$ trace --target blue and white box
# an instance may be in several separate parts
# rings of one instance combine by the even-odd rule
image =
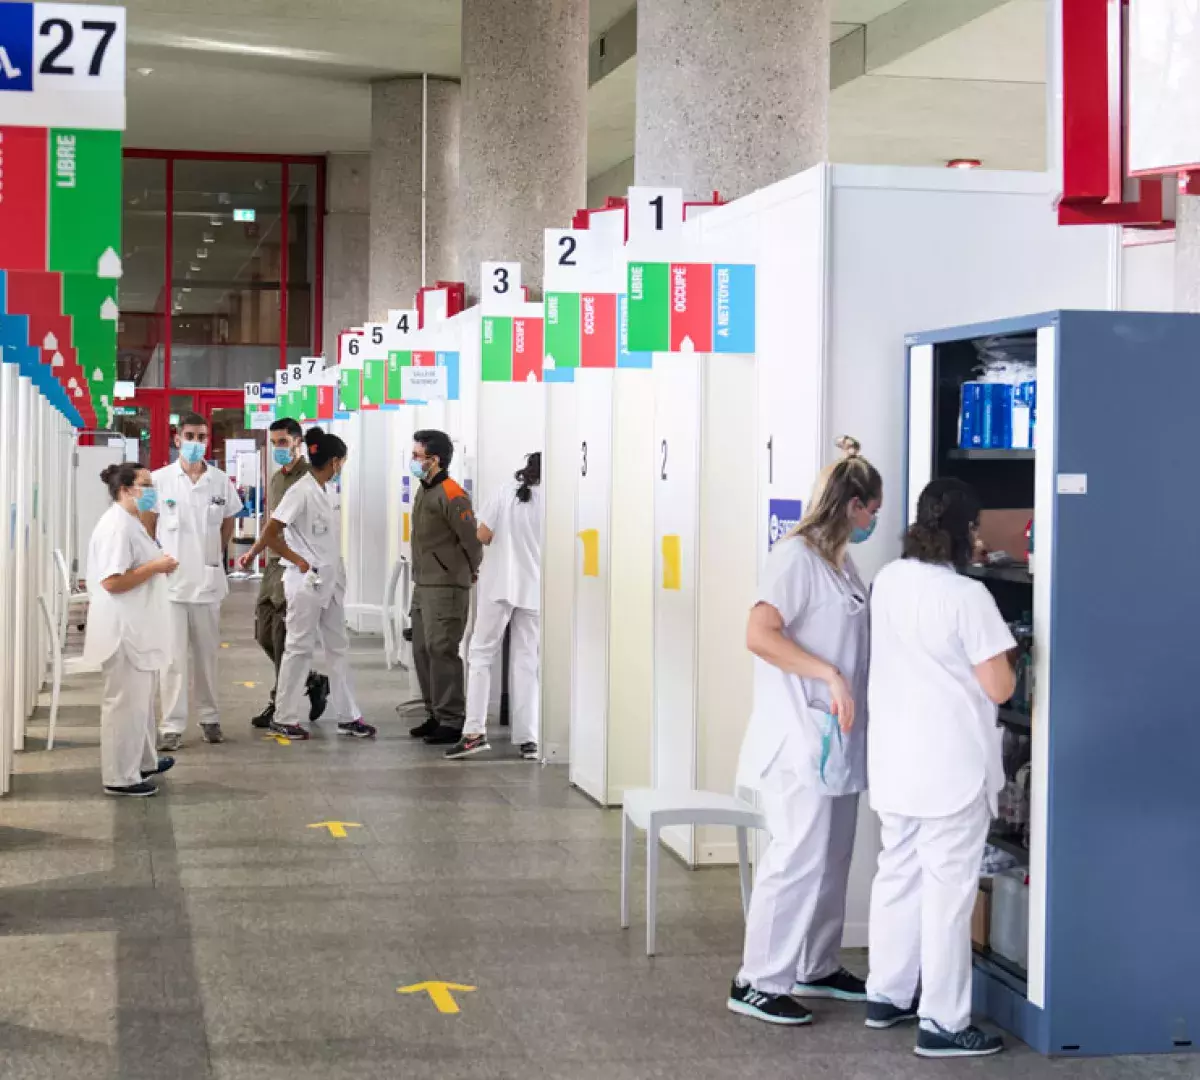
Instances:
[[[975,449],[982,448],[983,424],[982,410],[983,402],[983,384],[972,381],[962,384],[959,424],[959,446],[963,449]]]

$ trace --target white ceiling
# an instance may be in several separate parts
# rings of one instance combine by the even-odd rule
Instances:
[[[459,70],[459,0],[204,0],[129,0],[129,144],[144,147],[261,152],[313,153],[367,150],[370,130],[370,79],[421,72],[454,76]],[[997,168],[1041,168],[1044,157],[1045,0],[1009,0],[992,11],[836,89],[831,102],[831,150],[836,161],[930,164],[956,156],[976,157]],[[636,58],[593,86],[589,104],[589,176],[601,173],[632,155]],[[832,0],[835,40],[900,7],[905,0]],[[593,36],[629,10],[630,0],[590,0]],[[136,68],[153,68],[149,76],[136,75]]]

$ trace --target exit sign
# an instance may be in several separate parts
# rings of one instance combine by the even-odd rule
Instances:
[[[256,221],[256,210],[252,208],[244,209],[239,209],[235,208],[233,212],[233,220],[236,222],[243,222],[250,223]]]

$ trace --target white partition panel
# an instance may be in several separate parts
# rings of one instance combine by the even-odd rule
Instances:
[[[16,626],[13,598],[16,553],[15,505],[17,438],[0,438],[0,655],[6,659],[0,665],[0,790],[8,793],[12,767],[15,725],[13,664],[10,659],[14,654]],[[17,364],[0,362],[0,431],[16,433],[18,409],[19,384]]]
[[[698,579],[702,366],[715,358],[693,354],[661,354],[654,357],[654,526],[655,546],[653,648],[654,707],[652,771],[655,788],[687,790],[696,786],[697,731],[696,726]],[[663,840],[689,864],[695,862],[693,827],[677,826],[664,831]]]
[[[36,392],[29,377],[21,376],[19,382],[16,435],[18,441],[15,473],[16,485],[13,497],[15,508],[15,544],[16,550],[14,600],[15,633],[11,661],[14,672],[13,698],[14,750],[24,749],[25,727],[29,695],[29,651],[31,647],[28,613],[31,592],[30,525],[33,472],[32,437],[34,403]]]
[[[613,447],[613,371],[581,370],[576,373],[575,555],[569,781],[602,805],[608,802],[608,665]]]

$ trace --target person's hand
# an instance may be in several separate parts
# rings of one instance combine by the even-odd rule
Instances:
[[[168,554],[163,554],[153,561],[151,564],[155,573],[168,575],[174,572],[179,565],[177,560],[172,556]]]
[[[238,559],[238,566],[243,571],[248,571],[254,562],[254,558],[250,553],[246,553]]]
[[[300,557],[299,562],[295,564],[302,574],[308,574],[311,570],[311,565],[304,559]]]
[[[841,673],[835,671],[828,683],[831,695],[831,707],[833,714],[837,717],[842,733],[849,733],[853,726],[855,718],[855,702],[849,686]]]
[[[985,544],[977,535],[973,541],[972,562],[976,564],[985,564],[989,553]]]

